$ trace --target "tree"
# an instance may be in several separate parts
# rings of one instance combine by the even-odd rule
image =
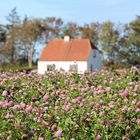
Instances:
[[[2,43],[6,42],[6,30],[4,25],[0,25],[0,43]]]
[[[99,33],[100,25],[99,23],[92,23],[90,24],[85,24],[84,26],[80,27],[81,35],[82,38],[86,38],[90,39],[91,42],[96,45],[98,44],[98,37]]]
[[[23,22],[21,26],[19,28],[20,32],[19,33],[19,39],[22,45],[22,52],[24,52],[27,56],[28,62],[28,66],[31,67],[32,67],[33,57],[35,53],[35,48],[37,44],[41,38],[42,29],[41,25],[41,21],[38,19],[29,19],[26,17]]]
[[[49,17],[45,19],[44,19],[42,23],[42,29],[44,30],[44,34],[46,42],[48,42],[48,41],[53,39],[56,38],[61,38],[61,31],[63,23],[62,19],[61,18]]]
[[[9,25],[7,25],[7,31],[8,29],[7,38],[5,49],[5,51],[11,58],[11,62],[14,63],[15,59],[17,56],[18,55],[16,49],[17,49],[18,37],[18,27],[20,23],[20,20],[16,10],[16,8],[14,8],[14,10],[13,8],[7,17],[8,22],[9,20]]]
[[[140,40],[139,42],[140,34],[140,17],[137,17],[136,19],[129,24],[124,25],[123,32],[123,37],[122,35],[119,42],[120,46],[120,47],[118,55],[118,59],[120,62],[132,65],[135,65],[140,63]]]
[[[72,38],[76,38],[79,37],[79,27],[76,23],[72,22],[68,22],[63,28],[63,31],[62,36],[68,35],[69,36]]]
[[[133,64],[140,64],[140,16],[136,16],[138,17],[133,21],[130,23],[130,26],[131,32],[129,36],[129,39],[131,43],[130,45],[131,49],[131,53],[132,55],[131,56],[133,60]]]
[[[110,64],[114,64],[118,50],[119,42],[118,43],[119,39],[119,32],[115,27],[115,25],[111,22],[109,21],[102,24],[102,30],[100,36],[100,40],[103,51],[104,51],[107,58],[107,62]]]
[[[130,29],[128,24],[123,24],[125,25],[120,25],[121,27],[120,31],[121,29],[120,35],[118,41],[118,48],[117,57],[115,58],[118,65],[119,64],[125,64],[127,65],[131,63],[131,60],[132,62],[130,51],[131,53],[130,48],[130,42],[129,37],[130,33]]]
[[[0,25],[0,65],[4,63],[10,62],[9,61],[9,57],[5,54],[7,54],[7,49],[6,51],[5,46],[7,38],[7,29],[5,25]]]

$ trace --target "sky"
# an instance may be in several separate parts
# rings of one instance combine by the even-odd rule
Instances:
[[[127,23],[135,19],[136,15],[140,15],[140,0],[0,0],[0,24],[6,24],[7,22],[6,17],[15,6],[17,9],[18,15],[22,18],[26,15],[29,17],[34,18],[38,17],[39,18],[53,17],[51,16],[62,18],[65,22],[72,21],[82,25],[87,23],[96,22],[104,22],[108,20],[112,21],[116,23]]]

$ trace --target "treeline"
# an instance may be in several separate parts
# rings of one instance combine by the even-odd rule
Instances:
[[[104,64],[109,65],[122,65],[120,64],[127,65],[133,65],[140,64],[140,18],[138,15],[135,20],[127,24],[116,24],[110,21],[107,21],[103,23],[94,22],[80,26],[76,23],[72,22],[65,23],[61,18],[49,17],[44,19],[34,18],[30,18],[26,16],[22,21],[17,12],[15,7],[6,18],[10,22],[6,25],[0,24],[0,64],[6,63],[19,64],[23,63],[27,63],[29,67],[32,67],[33,59],[36,53],[36,46],[42,43],[42,45],[47,42],[55,38],[62,38],[66,35],[68,35],[72,38],[88,38],[97,46],[104,57]]]

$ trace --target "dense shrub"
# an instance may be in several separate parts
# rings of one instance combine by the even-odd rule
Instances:
[[[0,68],[0,72],[8,71],[15,72],[24,72],[22,71],[30,72],[32,70],[37,68],[38,67],[34,66],[31,68],[26,65],[21,65],[7,64],[3,64]]]
[[[44,75],[39,75],[35,73],[31,73],[19,72],[15,73],[9,72],[5,72],[1,73],[0,78],[0,139],[3,140],[9,139],[11,140],[22,139],[45,140],[61,139],[64,140],[131,140],[140,140],[140,75],[138,75],[132,71],[128,71],[120,75],[113,72],[102,71],[98,73],[88,73],[79,75],[75,73],[61,73],[57,72],[53,73],[47,73]]]

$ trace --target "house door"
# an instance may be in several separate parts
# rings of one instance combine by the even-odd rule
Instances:
[[[93,64],[91,64],[90,67],[90,72],[93,72]]]

